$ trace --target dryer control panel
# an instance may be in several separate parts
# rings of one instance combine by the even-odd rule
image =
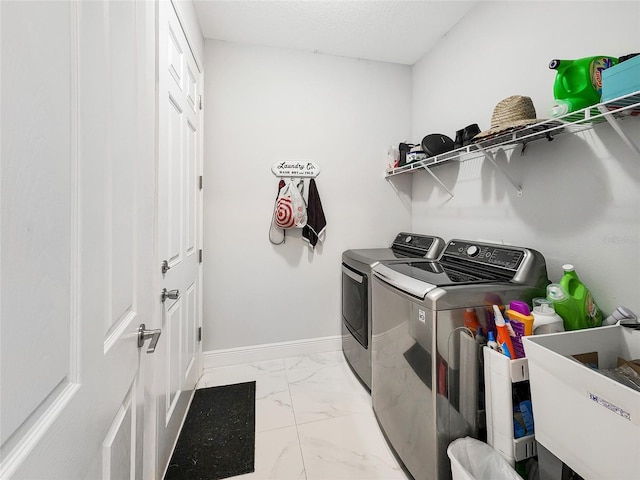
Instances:
[[[425,235],[411,233],[401,232],[396,237],[391,247],[393,251],[410,257],[430,259],[437,259],[444,247],[444,240],[440,237]]]

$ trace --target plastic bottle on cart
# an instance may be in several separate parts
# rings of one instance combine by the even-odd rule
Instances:
[[[508,329],[505,321],[498,305],[493,305],[494,315],[495,315],[496,335],[496,340],[503,354],[509,358],[514,359],[516,358]]]
[[[520,301],[515,300],[515,301],[510,302],[509,308],[506,312],[507,317],[511,320],[515,320],[523,323],[525,328],[524,335],[533,335],[533,323],[534,319],[526,302]]]
[[[498,352],[501,353],[499,346],[495,339],[494,333],[490,330],[488,333],[488,339],[486,344],[489,348]]]
[[[573,330],[585,327],[579,327],[579,313],[576,304],[569,297],[566,291],[558,284],[549,284],[547,287],[547,298],[553,306],[555,312],[563,319],[563,325],[565,330]]]
[[[589,290],[580,280],[573,265],[569,264],[563,265],[564,274],[559,283],[568,294],[570,298],[574,299],[582,322],[586,325],[586,328],[596,327],[602,325],[602,314],[593,297]]]
[[[480,325],[477,315],[474,308],[466,308],[464,315],[464,323],[465,327],[469,328],[474,334],[478,332]]]
[[[549,68],[557,71],[553,89],[557,103],[552,109],[552,115],[558,116],[594,105],[600,102],[602,90],[602,70],[618,64],[618,58],[609,56],[594,56],[573,60],[566,60],[554,59],[549,63]]]
[[[592,295],[588,289],[580,280],[573,265],[569,264],[563,265],[564,274],[560,281],[557,285],[549,285],[547,289],[548,297],[553,303],[555,311],[562,317],[565,330],[575,330],[600,326],[602,323],[602,314],[599,308],[595,302]]]
[[[557,314],[551,301],[545,298],[534,298],[532,302],[533,304],[533,309],[532,314],[534,319],[533,326],[533,334],[541,334],[561,332],[564,331],[563,319]]]

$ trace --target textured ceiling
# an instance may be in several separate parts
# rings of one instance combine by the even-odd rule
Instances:
[[[290,1],[276,0],[193,0],[205,38],[249,44],[307,51],[356,58],[412,65],[431,48],[479,1],[435,0],[396,1],[392,0],[327,1],[305,0]]]

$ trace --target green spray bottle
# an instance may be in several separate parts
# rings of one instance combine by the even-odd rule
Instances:
[[[556,102],[552,109],[552,115],[556,117],[585,108],[600,102],[602,90],[602,70],[618,64],[618,58],[607,56],[594,56],[573,60],[566,60],[554,59],[549,63],[549,68],[557,71],[553,89]]]
[[[595,302],[592,295],[588,289],[580,280],[573,265],[569,264],[563,265],[564,274],[557,285],[549,285],[547,290],[549,299],[553,302],[554,309],[563,319],[565,330],[575,330],[600,326],[602,323],[602,314],[599,308]]]

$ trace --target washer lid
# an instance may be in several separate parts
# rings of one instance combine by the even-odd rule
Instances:
[[[414,260],[403,263],[393,264],[379,264],[373,268],[373,273],[383,281],[411,295],[424,299],[427,293],[436,288],[469,285],[484,284],[509,283],[509,278],[504,275],[494,272],[466,269],[460,268],[439,262],[423,260]]]
[[[378,264],[373,269],[374,275],[383,281],[411,295],[424,299],[428,292],[438,287],[436,285],[424,282],[402,272],[398,272],[395,267],[402,266],[407,266],[407,264],[398,264],[390,265]],[[431,262],[425,262],[430,264]]]
[[[402,253],[396,252],[389,248],[378,248],[376,249],[354,249],[343,252],[343,261],[349,259],[363,264],[372,266],[381,261],[391,261],[406,258]]]

